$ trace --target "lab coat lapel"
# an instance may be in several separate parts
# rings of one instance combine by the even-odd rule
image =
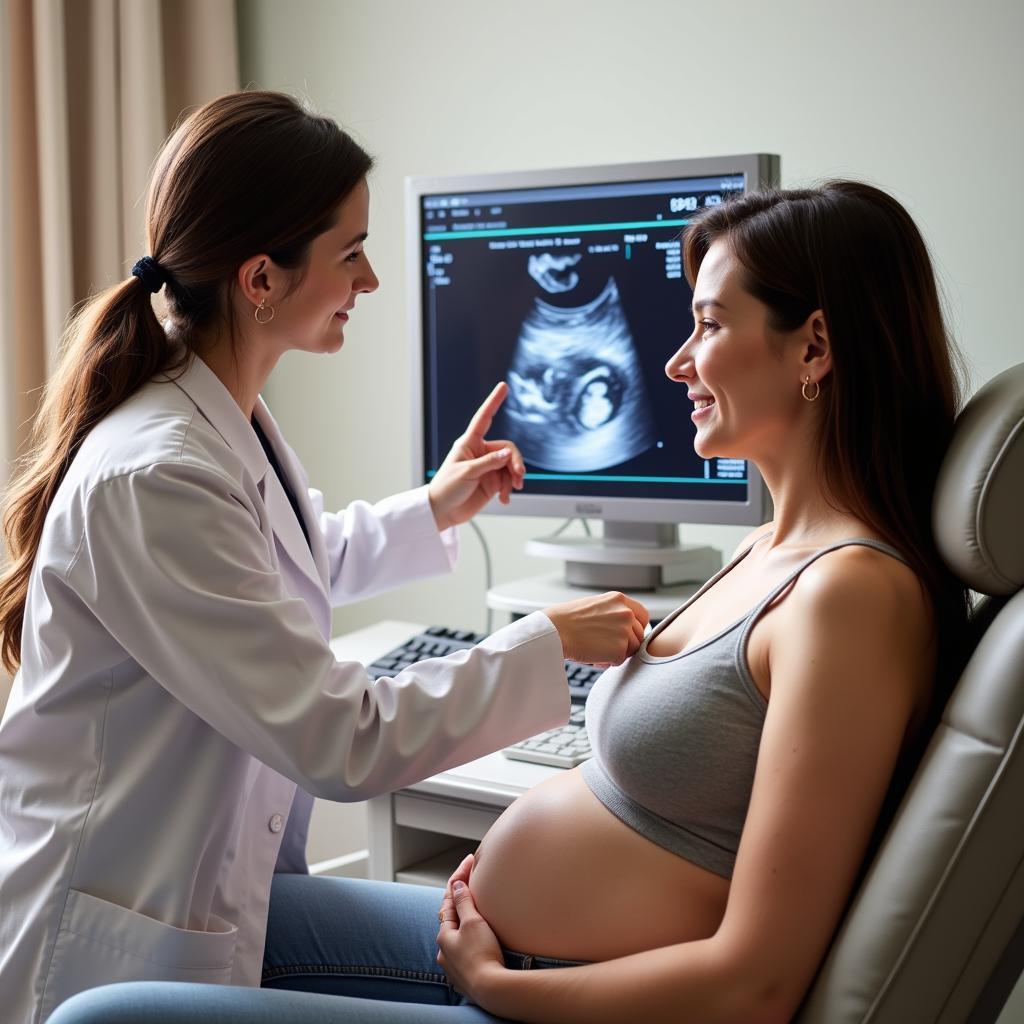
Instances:
[[[187,394],[203,416],[217,431],[232,450],[244,463],[246,470],[255,481],[259,481],[269,469],[269,462],[257,437],[235,400],[220,380],[201,358],[192,355],[183,371],[175,371],[167,378]]]
[[[253,412],[271,446],[295,496],[309,536],[308,544],[281,483],[272,468],[268,468],[264,483],[264,491],[276,539],[294,565],[314,584],[321,595],[328,622],[330,618],[330,607],[327,598],[329,583],[329,570],[326,546],[310,500],[304,471],[284,439],[265,403],[260,397]]]
[[[183,372],[172,377],[173,382],[188,394],[199,410],[243,461],[248,472],[259,483],[279,554],[285,554],[290,565],[286,576],[295,582],[291,592],[306,599],[325,638],[330,634],[330,606],[328,596],[328,562],[326,548],[308,496],[304,472],[291,452],[262,399],[258,399],[254,412],[281,465],[295,494],[310,536],[308,545],[285,492],[272,468],[254,431],[235,401],[216,375],[199,357],[193,357]],[[309,585],[302,586],[296,574]]]

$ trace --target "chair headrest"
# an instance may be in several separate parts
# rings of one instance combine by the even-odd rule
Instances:
[[[1024,434],[1024,363],[1002,372],[981,388],[970,400],[957,418],[951,444],[937,479],[933,511],[933,528],[938,549],[954,573],[970,588],[989,595],[1011,595],[1024,585]]]

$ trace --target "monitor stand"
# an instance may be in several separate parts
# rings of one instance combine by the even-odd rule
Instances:
[[[710,546],[679,545],[677,525],[670,523],[638,523],[605,521],[603,537],[540,538],[528,541],[524,549],[528,555],[563,560],[565,564],[565,583],[572,587],[643,591],[653,591],[686,583],[703,583],[722,567],[721,552]]]
[[[649,612],[652,624],[657,623],[694,594],[721,566],[721,553],[715,548],[679,545],[676,526],[672,524],[605,523],[604,537],[564,538],[543,538],[526,542],[526,554],[565,561],[565,570],[494,585],[487,591],[486,602],[489,609],[507,614],[513,619],[591,593],[612,590],[626,591],[642,602]]]

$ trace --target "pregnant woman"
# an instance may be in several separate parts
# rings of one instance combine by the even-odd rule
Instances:
[[[263,971],[270,1002],[250,1002],[248,1020],[276,1020],[621,1022],[625,1020],[776,1023],[791,1019],[824,954],[863,862],[888,794],[894,795],[955,670],[966,617],[966,593],[941,567],[929,528],[932,492],[958,404],[956,376],[926,247],[905,209],[877,188],[835,181],[818,189],[750,194],[699,215],[684,237],[687,273],[694,290],[694,330],[665,368],[691,404],[699,456],[752,459],[772,491],[775,518],[745,539],[733,560],[684,606],[666,618],[625,665],[607,672],[595,687],[586,716],[596,756],[580,769],[560,773],[514,802],[453,876],[446,891],[292,876],[276,880]],[[163,1022],[208,1019],[216,1005],[192,987],[172,993],[151,986],[145,995]],[[60,1020],[129,1020],[109,1013]]]

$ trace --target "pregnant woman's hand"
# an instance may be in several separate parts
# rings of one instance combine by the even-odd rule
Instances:
[[[617,591],[579,599],[546,608],[545,612],[557,629],[562,642],[564,656],[568,659],[606,667],[619,664],[636,651],[642,642],[649,617],[647,610],[638,602],[618,592]]]
[[[476,908],[467,883],[474,859],[469,855],[462,863],[449,880],[439,914],[440,924],[437,940],[439,951],[436,961],[444,970],[455,989],[479,1005],[486,1006],[488,983],[506,971],[499,943],[494,933]]]

